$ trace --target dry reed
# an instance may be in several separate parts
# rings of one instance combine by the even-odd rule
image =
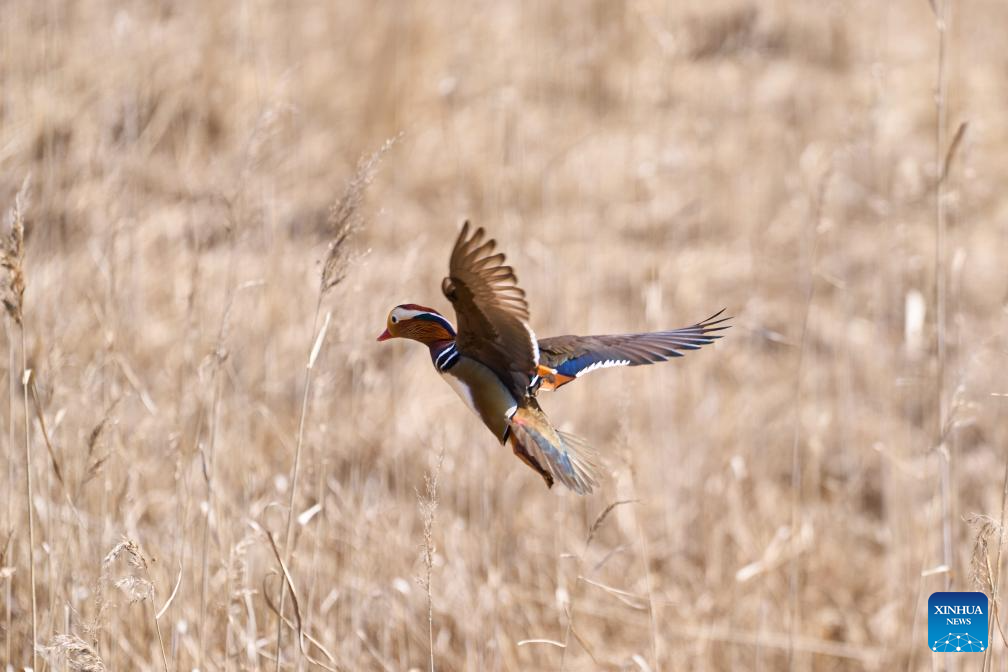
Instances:
[[[417,499],[423,527],[423,540],[421,556],[425,572],[417,577],[417,582],[425,591],[427,602],[428,639],[430,671],[435,672],[435,662],[433,612],[432,573],[436,548],[433,538],[433,528],[438,502],[438,482],[444,459],[444,447],[439,451],[436,463],[432,471],[424,475],[424,493],[416,492]]]
[[[32,670],[37,668],[36,650],[39,646],[37,632],[37,604],[35,566],[35,532],[31,442],[30,437],[30,422],[28,402],[28,386],[31,374],[28,368],[24,321],[25,261],[24,238],[25,233],[24,212],[27,202],[31,177],[26,177],[15,198],[15,204],[9,216],[8,231],[0,251],[0,266],[6,271],[7,277],[2,289],[2,300],[10,320],[15,323],[20,342],[21,364],[21,379],[24,425],[25,509],[27,513],[29,578],[31,590],[31,624]]]
[[[328,222],[329,238],[327,254],[323,261],[315,309],[312,321],[312,344],[305,366],[305,374],[294,456],[289,479],[290,485],[287,507],[284,540],[284,551],[289,565],[293,556],[293,528],[295,505],[297,499],[304,434],[308,414],[313,370],[329,327],[330,316],[327,312],[323,326],[319,330],[318,322],[323,301],[330,292],[345,279],[352,259],[351,241],[362,227],[363,220],[360,210],[366,188],[373,181],[381,159],[395,141],[395,137],[385,142],[379,150],[359,162],[355,173],[348,181],[341,197],[331,211]],[[278,619],[276,635],[276,671],[280,670],[282,655],[282,640],[286,583],[281,583],[278,605]]]

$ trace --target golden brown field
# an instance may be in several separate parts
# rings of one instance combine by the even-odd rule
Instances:
[[[0,206],[13,209],[26,175],[23,336],[12,305],[5,319],[10,403],[0,403],[5,449],[0,484],[0,657],[11,670],[276,670],[281,557],[298,597],[286,597],[280,669],[399,670],[1008,670],[1008,646],[995,632],[989,654],[931,655],[927,648],[927,598],[935,590],[997,590],[1008,440],[1008,208],[1003,193],[1008,160],[1008,3],[907,0],[820,3],[748,0],[539,3],[20,0],[0,8]],[[454,237],[466,217],[490,229],[519,273],[539,336],[654,330],[688,325],[724,307],[736,318],[725,339],[666,365],[600,372],[541,399],[554,422],[587,438],[606,456],[608,478],[587,499],[544,485],[465,410],[416,343],[374,341],[394,304],[416,301],[452,313],[439,288]],[[341,221],[358,227],[332,260],[343,281],[319,299],[320,272]],[[358,165],[394,138],[390,148],[353,181]],[[22,341],[32,383],[22,387]],[[941,41],[935,13],[948,17]]]

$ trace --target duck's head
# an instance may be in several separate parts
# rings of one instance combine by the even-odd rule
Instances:
[[[391,309],[387,319],[387,328],[376,340],[383,341],[395,338],[405,338],[418,341],[429,345],[441,341],[451,340],[455,338],[455,331],[451,323],[442,315],[434,309],[415,304],[403,304]]]

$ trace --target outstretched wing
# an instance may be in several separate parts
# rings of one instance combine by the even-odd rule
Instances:
[[[505,264],[505,254],[494,252],[496,243],[492,238],[484,241],[485,233],[481,227],[471,233],[468,220],[463,226],[451,255],[448,275],[442,283],[442,291],[454,306],[458,325],[456,342],[459,352],[486,365],[497,374],[517,400],[524,396],[534,375],[538,361],[538,350],[535,337],[528,325],[529,314],[524,291],[519,288],[512,268]]]
[[[696,350],[722,336],[717,333],[731,326],[723,324],[731,317],[719,318],[723,309],[708,319],[688,327],[666,331],[647,333],[580,337],[576,336],[563,336],[543,339],[538,342],[540,353],[539,374],[542,378],[541,389],[553,390],[593,370],[617,366],[634,366],[655,363],[682,356],[684,350]]]

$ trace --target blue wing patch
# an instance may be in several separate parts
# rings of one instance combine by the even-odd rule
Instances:
[[[574,378],[597,369],[623,366],[627,366],[631,364],[630,359],[606,358],[606,353],[596,353],[587,354],[564,362],[556,368],[556,372],[564,376]],[[675,356],[682,356],[678,352]]]

